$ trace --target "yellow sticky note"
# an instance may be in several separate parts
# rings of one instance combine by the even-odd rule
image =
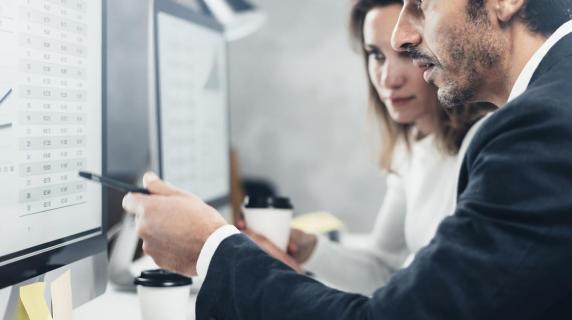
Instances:
[[[17,309],[16,320],[29,320],[29,318],[23,305],[20,299],[18,302]]]
[[[293,219],[291,223],[291,227],[301,230],[307,233],[312,233],[321,234],[339,230],[343,227],[343,223],[337,218],[329,212],[314,212],[312,213],[308,213],[297,217]]]
[[[20,300],[28,316],[29,320],[53,320],[50,313],[47,303],[46,303],[44,294],[45,288],[45,282],[40,282],[24,286],[20,288]]]
[[[72,320],[72,312],[73,306],[72,301],[71,274],[69,270],[68,270],[54,281],[51,284],[52,307],[53,315],[53,320]]]

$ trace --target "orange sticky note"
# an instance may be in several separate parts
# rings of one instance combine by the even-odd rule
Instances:
[[[50,311],[46,302],[44,294],[45,288],[45,282],[40,282],[24,286],[20,288],[20,300],[24,308],[29,320],[53,320],[51,316]]]
[[[53,320],[72,320],[72,312],[73,306],[72,299],[71,278],[71,274],[69,270],[68,270],[54,281],[51,284],[52,307],[53,315]]]

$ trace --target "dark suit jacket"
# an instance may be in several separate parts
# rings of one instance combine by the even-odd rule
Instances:
[[[215,253],[196,305],[197,319],[272,319],[379,319],[384,320],[431,319],[519,319],[572,319],[572,35],[568,35],[553,47],[536,71],[526,92],[494,113],[483,125],[473,140],[462,165],[458,194],[458,204],[454,215],[444,220],[431,243],[418,253],[412,265],[396,274],[386,286],[376,291],[372,298],[340,292],[294,272],[267,255],[245,236],[237,235],[225,240]]]

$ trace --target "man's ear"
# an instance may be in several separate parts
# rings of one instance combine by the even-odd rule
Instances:
[[[521,10],[525,5],[527,0],[495,0],[494,9],[495,14],[500,23],[506,23],[510,21],[517,15],[518,15]]]

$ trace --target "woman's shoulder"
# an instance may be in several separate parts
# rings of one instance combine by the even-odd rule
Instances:
[[[388,175],[392,175],[396,177],[403,177],[406,173],[411,161],[412,153],[412,146],[405,141],[405,139],[399,139],[396,143],[393,153],[393,156],[391,162],[391,168],[388,173]]]

